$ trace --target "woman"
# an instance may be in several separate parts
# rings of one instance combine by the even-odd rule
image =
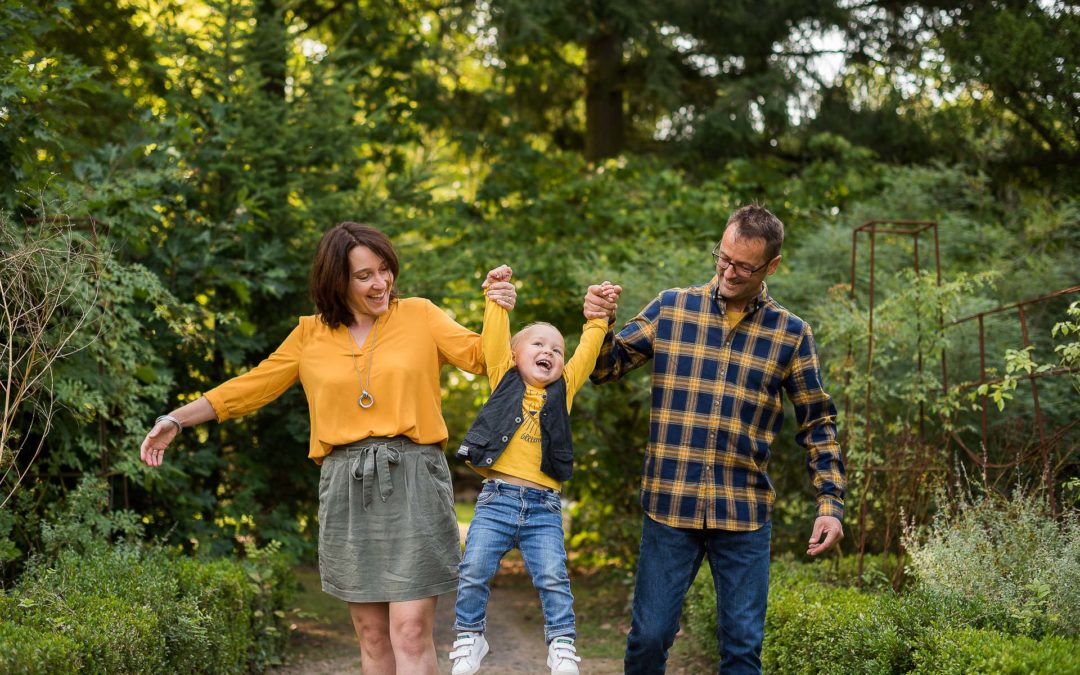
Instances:
[[[153,468],[162,464],[164,450],[183,428],[213,420],[222,421],[247,414],[274,400],[299,379],[307,397],[311,422],[309,457],[320,465],[319,556],[323,590],[349,603],[365,675],[438,672],[432,631],[437,595],[455,590],[460,550],[449,472],[443,450],[449,434],[441,414],[440,368],[445,362],[472,373],[484,372],[481,337],[456,323],[425,298],[398,299],[394,285],[400,267],[390,239],[370,226],[345,221],[330,230],[320,242],[311,273],[311,289],[318,314],[300,318],[299,325],[271,355],[252,370],[209,391],[199,399],[158,418],[141,447],[141,460]],[[517,299],[513,285],[505,281],[488,287],[488,296],[509,309]]]

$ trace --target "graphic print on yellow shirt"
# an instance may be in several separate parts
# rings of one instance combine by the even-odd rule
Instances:
[[[538,418],[546,397],[546,390],[526,384],[522,405],[522,423],[496,462],[489,468],[472,467],[481,475],[488,476],[494,471],[524,479],[557,490],[561,488],[561,483],[540,471],[542,450],[540,425]],[[484,325],[481,334],[491,390],[495,390],[503,377],[514,365],[510,344],[509,313],[488,298],[485,303]],[[566,363],[562,376],[566,384],[566,401],[568,414],[571,409],[574,396],[586,382],[591,373],[607,330],[607,321],[593,318],[584,325],[578,347]]]

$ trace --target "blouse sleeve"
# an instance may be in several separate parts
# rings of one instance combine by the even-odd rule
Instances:
[[[467,372],[478,374],[485,373],[483,348],[480,335],[460,325],[442,310],[432,303],[427,302],[428,325],[439,352],[440,363],[448,363]]]
[[[300,358],[305,333],[304,318],[273,353],[252,369],[208,391],[204,395],[212,405],[219,421],[223,421],[248,414],[275,400],[298,380]]]

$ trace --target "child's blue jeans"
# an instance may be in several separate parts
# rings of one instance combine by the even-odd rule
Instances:
[[[545,623],[545,638],[548,643],[560,636],[577,637],[563,535],[560,495],[557,491],[530,488],[487,479],[477,499],[475,514],[468,529],[463,560],[459,567],[459,578],[455,610],[457,631],[485,632],[487,603],[490,595],[490,582],[497,571],[502,557],[512,548],[517,547],[521,552],[526,568],[540,597]]]

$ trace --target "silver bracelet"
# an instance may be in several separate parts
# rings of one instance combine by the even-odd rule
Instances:
[[[177,430],[177,435],[181,433],[183,429],[181,422],[175,417],[169,414],[165,414],[160,416],[155,419],[155,426],[164,420],[172,423],[176,426]]]

